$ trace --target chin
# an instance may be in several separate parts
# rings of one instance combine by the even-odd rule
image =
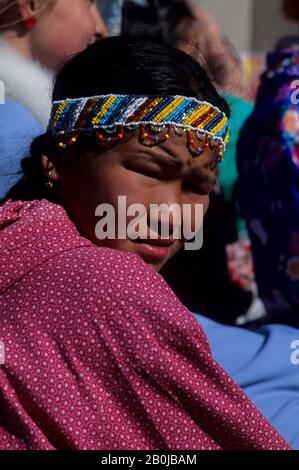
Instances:
[[[163,262],[158,264],[148,263],[147,264],[153,268],[156,272],[160,272],[161,270],[167,262],[169,260],[167,260]]]
[[[132,252],[141,258],[146,264],[150,266],[157,272],[159,272],[169,259],[169,257],[168,257],[165,259],[157,259],[153,258],[149,255],[142,253],[141,253],[137,250],[133,248],[128,250],[128,251]]]
[[[154,247],[147,244],[142,243],[138,243],[128,239],[123,241],[123,243],[113,241],[109,243],[104,243],[102,242],[100,246],[104,246],[126,252],[130,252],[135,254],[141,258],[145,263],[153,268],[158,273],[166,263],[178,252],[180,247],[174,246],[168,247]]]

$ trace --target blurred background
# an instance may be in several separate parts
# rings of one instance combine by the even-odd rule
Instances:
[[[282,0],[193,0],[193,3],[200,5],[210,12],[222,27],[223,30],[236,48],[241,52],[262,52],[271,50],[278,39],[284,36],[298,34],[299,30],[299,25],[295,22],[289,21],[283,14],[281,8]]]
[[[282,0],[191,0],[191,2],[202,7],[210,13],[221,26],[227,36],[239,52],[262,52],[270,50],[279,38],[288,35],[294,35],[298,33],[299,29],[298,23],[286,19],[281,10]],[[113,10],[117,12],[118,7],[123,2],[120,0],[97,0],[100,10],[105,12]],[[138,0],[142,4],[142,0]],[[110,27],[112,26],[110,20]]]
[[[283,0],[189,0],[189,3],[200,7],[211,15],[229,40],[240,56],[244,77],[248,84],[250,82],[249,91],[244,93],[248,99],[254,100],[259,77],[265,67],[265,53],[272,50],[279,39],[283,37],[299,35],[299,25],[297,21],[292,21],[285,16],[282,9]],[[97,0],[98,6],[106,22],[110,35],[118,34],[120,31],[120,14],[123,0]],[[143,5],[148,2],[145,0],[133,0],[137,4]]]

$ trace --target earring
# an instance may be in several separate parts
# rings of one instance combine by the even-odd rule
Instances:
[[[32,15],[28,17],[24,20],[24,27],[27,31],[31,30],[34,26],[36,22],[36,16]]]
[[[24,27],[27,31],[31,30],[34,26],[37,20],[35,15],[33,14],[29,16],[24,20]],[[31,0],[29,3],[30,8],[33,13],[36,9],[36,7],[35,0]]]
[[[54,185],[53,181],[50,180],[51,172],[51,170],[48,174],[48,179],[46,183],[45,184],[46,188],[50,190],[52,190],[54,186]]]

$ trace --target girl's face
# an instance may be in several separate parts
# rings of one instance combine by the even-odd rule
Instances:
[[[82,234],[99,246],[106,246],[135,253],[158,271],[183,245],[185,240],[173,238],[174,220],[170,216],[169,238],[166,243],[159,240],[133,240],[128,236],[124,239],[100,240],[96,237],[95,228],[99,218],[95,214],[95,210],[98,205],[104,203],[112,205],[118,218],[119,196],[126,196],[126,208],[133,203],[142,204],[146,209],[146,235],[149,239],[150,229],[150,219],[149,214],[150,204],[177,204],[182,209],[184,204],[190,205],[190,210],[188,223],[193,232],[196,226],[195,215],[195,204],[202,204],[204,214],[209,206],[209,194],[215,184],[217,168],[217,151],[207,149],[202,155],[193,157],[186,146],[186,135],[179,136],[172,131],[169,140],[153,147],[148,147],[139,142],[138,134],[126,135],[123,142],[119,145],[98,155],[85,155],[81,159],[70,154],[64,156],[60,167],[52,172],[52,178],[59,180],[60,196],[64,206]],[[136,215],[127,217],[127,223],[136,217]],[[158,227],[158,238],[161,234]],[[158,216],[157,221],[161,221]]]
[[[47,0],[41,3],[40,13],[37,13],[37,21],[31,32],[32,55],[45,66],[50,69],[55,70],[69,58],[70,56],[83,50],[97,39],[106,36],[106,29],[103,21],[97,9],[95,1],[91,0]]]

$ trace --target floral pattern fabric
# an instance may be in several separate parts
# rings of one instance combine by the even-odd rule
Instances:
[[[107,449],[207,449],[289,449],[288,444],[267,421],[231,378],[213,359],[205,333],[192,315],[180,302],[161,276],[134,254],[96,246],[80,235],[62,207],[44,200],[29,202],[7,202],[0,209],[0,339],[5,346],[5,363],[0,366],[0,448],[9,450],[20,449]]]
[[[299,48],[295,46],[287,49],[278,50],[268,56],[267,69],[263,75],[255,109],[242,130],[238,147],[238,162],[240,177],[240,205],[248,225],[252,246],[256,278],[260,295],[269,312],[282,313],[286,311],[299,312],[299,98]],[[294,317],[294,324],[299,324],[299,318]]]

